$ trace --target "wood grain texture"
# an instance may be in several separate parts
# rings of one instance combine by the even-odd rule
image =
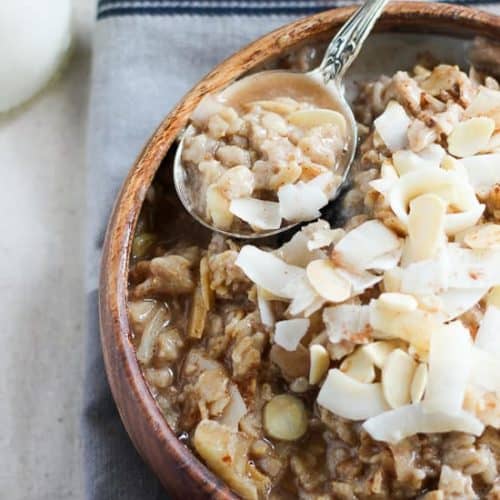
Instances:
[[[130,339],[130,327],[127,315],[127,279],[129,257],[134,229],[147,190],[159,166],[176,137],[185,125],[190,114],[204,94],[216,91],[253,68],[300,44],[330,37],[352,12],[353,8],[342,8],[318,14],[298,21],[277,30],[249,45],[219,65],[187,94],[158,127],[131,169],[116,200],[107,230],[102,261],[100,285],[100,314],[101,338],[108,379],[122,420],[136,448],[175,499],[189,494],[190,500],[210,498],[225,500],[237,497],[195,457],[172,433],[148,389],[140,371]],[[483,12],[451,5],[412,2],[408,3],[391,3],[377,24],[376,30],[386,32],[404,31],[426,33],[445,33],[460,37],[479,35],[500,40],[500,18]]]

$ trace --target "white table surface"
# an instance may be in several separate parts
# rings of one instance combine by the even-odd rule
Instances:
[[[26,108],[0,119],[0,257],[0,481],[0,497],[12,500],[50,500],[83,498],[83,487],[79,433],[84,348],[83,242],[85,171],[84,165],[85,133],[90,67],[91,33],[94,22],[96,0],[74,0],[74,51],[61,76]]]

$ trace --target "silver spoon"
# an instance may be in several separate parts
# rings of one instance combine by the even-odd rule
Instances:
[[[281,70],[264,71],[247,76],[229,86],[218,95],[228,102],[238,102],[238,95],[252,93],[252,100],[276,97],[276,89],[279,89],[279,95],[293,97],[300,100],[300,95],[307,96],[312,91],[322,103],[323,107],[330,107],[343,114],[347,124],[347,144],[346,149],[336,169],[336,173],[340,173],[343,182],[347,176],[355,155],[358,136],[355,118],[349,105],[345,98],[342,78],[357,56],[363,44],[389,0],[367,0],[349,19],[342,27],[330,43],[319,67],[306,73],[298,73]],[[181,161],[184,139],[192,126],[189,126],[181,137],[176,153],[173,166],[174,184],[179,197],[186,210],[201,224],[212,230],[234,238],[260,238],[274,235],[289,229],[299,223],[291,223],[274,230],[254,232],[249,225],[246,232],[235,232],[223,230],[213,225],[195,210],[193,200],[198,194],[189,183],[188,174]],[[336,198],[340,189],[338,188],[330,202]]]

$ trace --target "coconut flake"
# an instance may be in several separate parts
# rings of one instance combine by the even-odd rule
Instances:
[[[470,352],[472,344],[469,332],[459,320],[436,329],[432,334],[430,346],[428,384],[423,404],[424,411],[431,413],[437,413],[458,414],[461,410],[463,404],[466,387],[469,378],[470,368]]]
[[[411,122],[411,120],[406,113],[405,109],[400,104],[395,101],[390,101],[385,110],[374,122],[375,129],[378,133],[387,147],[393,152],[407,148],[408,142],[407,132]]]
[[[428,160],[423,158],[421,153],[417,154],[410,150],[402,150],[394,153],[392,157],[392,160],[397,173],[401,176],[413,171],[423,169],[433,169],[438,168],[441,160],[437,161],[436,159]]]
[[[311,220],[320,216],[319,210],[328,203],[328,199],[324,192],[316,186],[308,183],[299,182],[296,184],[287,184],[281,187],[278,191],[278,196],[281,216],[288,221],[295,222]]]
[[[261,322],[265,325],[271,327],[275,325],[275,319],[273,310],[270,301],[265,298],[261,288],[257,286],[257,301]]]
[[[317,403],[338,416],[351,420],[363,420],[380,414],[389,408],[384,399],[381,383],[369,384],[362,383],[346,375],[337,369],[330,369],[318,395]]]
[[[367,269],[379,257],[383,256],[400,248],[401,244],[400,240],[393,231],[389,229],[381,222],[377,220],[371,220],[364,223],[347,233],[334,248],[334,259],[338,259],[348,270],[359,271]]]
[[[295,319],[280,321],[276,323],[275,327],[274,342],[288,351],[295,351],[299,345],[300,341],[305,335],[309,327],[309,320],[300,318],[301,319]]]
[[[369,318],[369,307],[362,305],[346,304],[323,309],[323,320],[329,340],[333,343],[337,343],[343,340],[348,340],[361,343],[367,339],[371,333]]]
[[[481,86],[479,90],[465,111],[465,116],[469,117],[480,116],[488,116],[494,119],[496,123],[496,127],[500,128],[500,91]]]
[[[239,198],[231,201],[229,208],[230,212],[249,224],[253,227],[264,230],[278,229],[281,225],[280,205],[275,202],[267,201],[254,198]]]
[[[443,321],[450,321],[456,318],[476,305],[487,292],[489,288],[485,287],[486,288],[469,288],[463,289],[451,288],[441,293],[437,296],[440,301],[440,310],[443,315]]]
[[[221,416],[217,421],[222,424],[234,430],[238,430],[239,423],[241,419],[248,411],[244,401],[235,383],[228,386],[230,399]]]
[[[293,288],[295,282],[296,283],[305,277],[305,270],[299,267],[287,264],[282,260],[270,253],[251,245],[245,245],[240,251],[236,260],[235,264],[240,267],[248,278],[259,286],[279,297],[291,299],[295,296]]]
[[[310,284],[306,275],[304,274],[300,279],[292,282],[291,283],[290,287],[285,290],[287,294],[293,295],[292,301],[287,311],[288,314],[292,316],[303,315],[307,317],[321,307],[325,303],[325,299],[319,296]]]
[[[328,171],[315,177],[311,180],[306,183],[309,187],[319,188],[326,196],[330,200],[334,197],[340,184],[341,180],[340,176],[336,176],[330,171]]]
[[[370,435],[373,439],[394,444],[410,436],[420,433],[443,433],[455,431],[471,434],[477,436],[481,435],[484,429],[484,425],[476,418],[468,412],[461,410],[454,415],[434,413],[430,414],[425,412],[422,407],[422,403],[408,405],[383,413],[364,422],[363,427]]]
[[[350,282],[352,289],[351,296],[359,295],[367,289],[372,287],[383,280],[383,275],[376,275],[366,271],[359,273],[354,273],[342,268],[337,268],[337,273]]]
[[[475,345],[498,358],[500,363],[500,309],[493,305],[487,307],[486,311],[481,321],[479,329],[475,338]]]
[[[448,138],[448,149],[451,154],[458,157],[467,157],[475,154],[486,148],[495,129],[495,122],[491,118],[485,117],[475,117],[458,123],[454,128]]]
[[[403,251],[403,246],[400,247],[390,252],[384,254],[377,257],[368,264],[367,263],[367,268],[376,271],[387,271],[396,268],[401,259]]]
[[[475,346],[474,345],[468,355],[471,362],[470,377],[469,382],[473,385],[488,391],[500,391],[500,364],[498,356],[496,356],[486,351]]]
[[[500,153],[496,153],[492,154],[488,154],[478,155],[462,159],[462,162],[467,172],[470,184],[472,185],[476,193],[486,193],[492,189],[496,183],[500,183]]]
[[[400,275],[400,292],[417,295],[429,295],[439,293],[448,289],[449,283],[448,277],[450,270],[449,257],[447,251],[441,251],[436,258],[413,263],[402,269]]]

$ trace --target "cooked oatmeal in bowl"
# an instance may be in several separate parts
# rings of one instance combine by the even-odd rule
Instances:
[[[166,240],[162,231],[162,213],[168,212],[168,182],[160,178],[149,192],[134,241],[130,274],[129,315],[137,357],[147,382],[171,429],[195,452],[206,465],[242,498],[363,499],[421,498],[427,500],[500,498],[500,225],[500,88],[496,79],[471,68],[467,74],[455,66],[418,64],[409,72],[401,71],[361,85],[355,106],[363,135],[350,188],[342,200],[345,223],[337,227],[322,219],[306,224],[287,240],[243,244],[208,232]],[[291,106],[300,111],[300,104],[280,99],[251,105],[246,112],[262,121],[271,106]],[[217,126],[207,120],[192,137],[193,141]],[[313,143],[309,158],[324,151]],[[221,162],[216,158],[192,163],[198,170],[204,162]],[[246,188],[243,177],[232,184],[238,189]],[[221,178],[239,166],[234,165],[223,172]],[[226,109],[221,112],[244,121]]]
[[[184,192],[189,198],[189,206],[200,219],[223,231],[250,233],[270,232],[294,223],[312,220],[320,217],[320,210],[335,196],[344,176],[352,147],[345,116],[335,109],[340,106],[328,91],[321,89],[316,82],[305,83],[295,74],[279,75],[266,73],[264,78],[254,74],[249,84],[244,79],[220,94],[205,96],[192,115],[182,146],[180,159],[182,163]],[[305,88],[294,89],[294,84],[300,85]]]

